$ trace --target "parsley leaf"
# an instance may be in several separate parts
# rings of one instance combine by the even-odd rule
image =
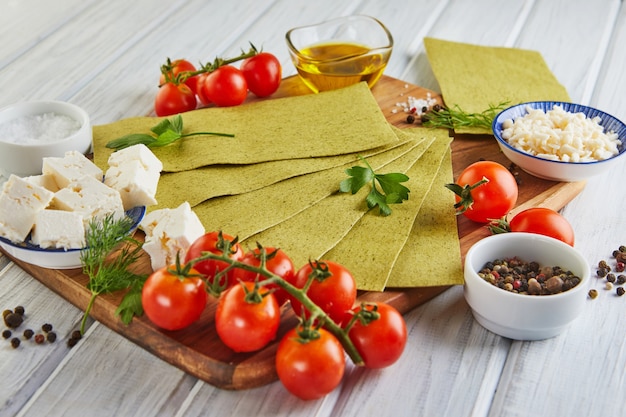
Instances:
[[[379,213],[383,216],[388,216],[392,212],[390,204],[399,204],[408,199],[410,190],[400,183],[408,181],[409,177],[401,173],[377,174],[363,157],[359,158],[365,163],[366,167],[358,166],[354,166],[346,170],[349,177],[341,181],[340,186],[340,191],[355,194],[366,184],[371,183],[371,189],[366,198],[368,209],[379,206]],[[379,185],[383,192],[378,189]]]

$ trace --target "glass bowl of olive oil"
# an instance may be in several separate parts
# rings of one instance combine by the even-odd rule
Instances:
[[[314,93],[337,89],[361,82],[366,82],[370,88],[377,82],[382,75],[389,60],[393,47],[393,38],[388,29],[378,20],[372,17],[361,15],[354,15],[339,18],[316,24],[294,28],[287,32],[286,40],[291,58],[301,79]]]

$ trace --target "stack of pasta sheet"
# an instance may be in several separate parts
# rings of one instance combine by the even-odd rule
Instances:
[[[352,272],[360,290],[381,291],[388,287],[401,288],[462,284],[460,248],[454,209],[454,195],[443,186],[452,181],[450,141],[447,131],[420,128],[398,129],[388,123],[367,86],[363,83],[355,86],[320,94],[275,99],[235,107],[201,109],[183,115],[185,132],[207,131],[233,133],[235,137],[201,136],[184,139],[166,147],[152,149],[165,165],[157,193],[158,205],[149,209],[173,208],[185,201],[189,202],[207,230],[219,230],[238,236],[245,248],[255,248],[257,242],[263,245],[283,248],[298,268],[310,260],[331,260],[342,263]],[[365,198],[370,189],[368,184],[355,195],[339,192],[339,183],[347,177],[346,169],[362,163],[363,157],[377,173],[401,172],[408,175],[409,199],[392,207],[392,215],[382,217],[377,210],[368,210]],[[111,124],[94,127],[94,162],[104,169],[111,151],[104,146],[109,141],[130,133],[147,133],[159,120],[154,118],[143,117],[122,120]]]

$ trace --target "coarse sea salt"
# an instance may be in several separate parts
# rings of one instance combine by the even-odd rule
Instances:
[[[63,139],[77,132],[80,128],[81,124],[70,116],[53,112],[44,113],[19,117],[0,124],[0,141],[24,145],[25,144],[31,145],[55,142]]]

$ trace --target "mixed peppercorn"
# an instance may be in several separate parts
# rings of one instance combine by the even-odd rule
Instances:
[[[504,290],[515,293],[531,295],[548,295],[560,293],[571,289],[580,283],[581,279],[571,271],[563,269],[559,266],[541,266],[535,261],[528,262],[517,257],[513,257],[494,260],[485,264],[477,274],[487,282]]]
[[[611,290],[617,286],[614,293],[618,296],[623,296],[626,292],[624,285],[626,282],[626,245],[622,245],[611,253],[614,261],[611,265],[605,260],[598,261],[596,272],[596,276],[600,279],[604,278],[605,282],[604,288],[607,290]],[[591,299],[595,299],[598,295],[598,292],[595,288],[590,290],[588,294]]]
[[[21,346],[22,339],[14,334],[25,321],[25,310],[23,306],[17,306],[12,310],[6,308],[3,312],[3,317],[4,323],[8,328],[2,331],[2,338],[10,341],[10,346],[16,349]],[[37,332],[30,328],[26,328],[21,334],[24,341],[32,341],[36,344],[40,345],[46,343],[54,343],[57,339],[57,335],[53,328],[53,325],[45,322]],[[74,346],[80,337],[80,331],[77,338],[74,332],[68,342],[68,346]]]

